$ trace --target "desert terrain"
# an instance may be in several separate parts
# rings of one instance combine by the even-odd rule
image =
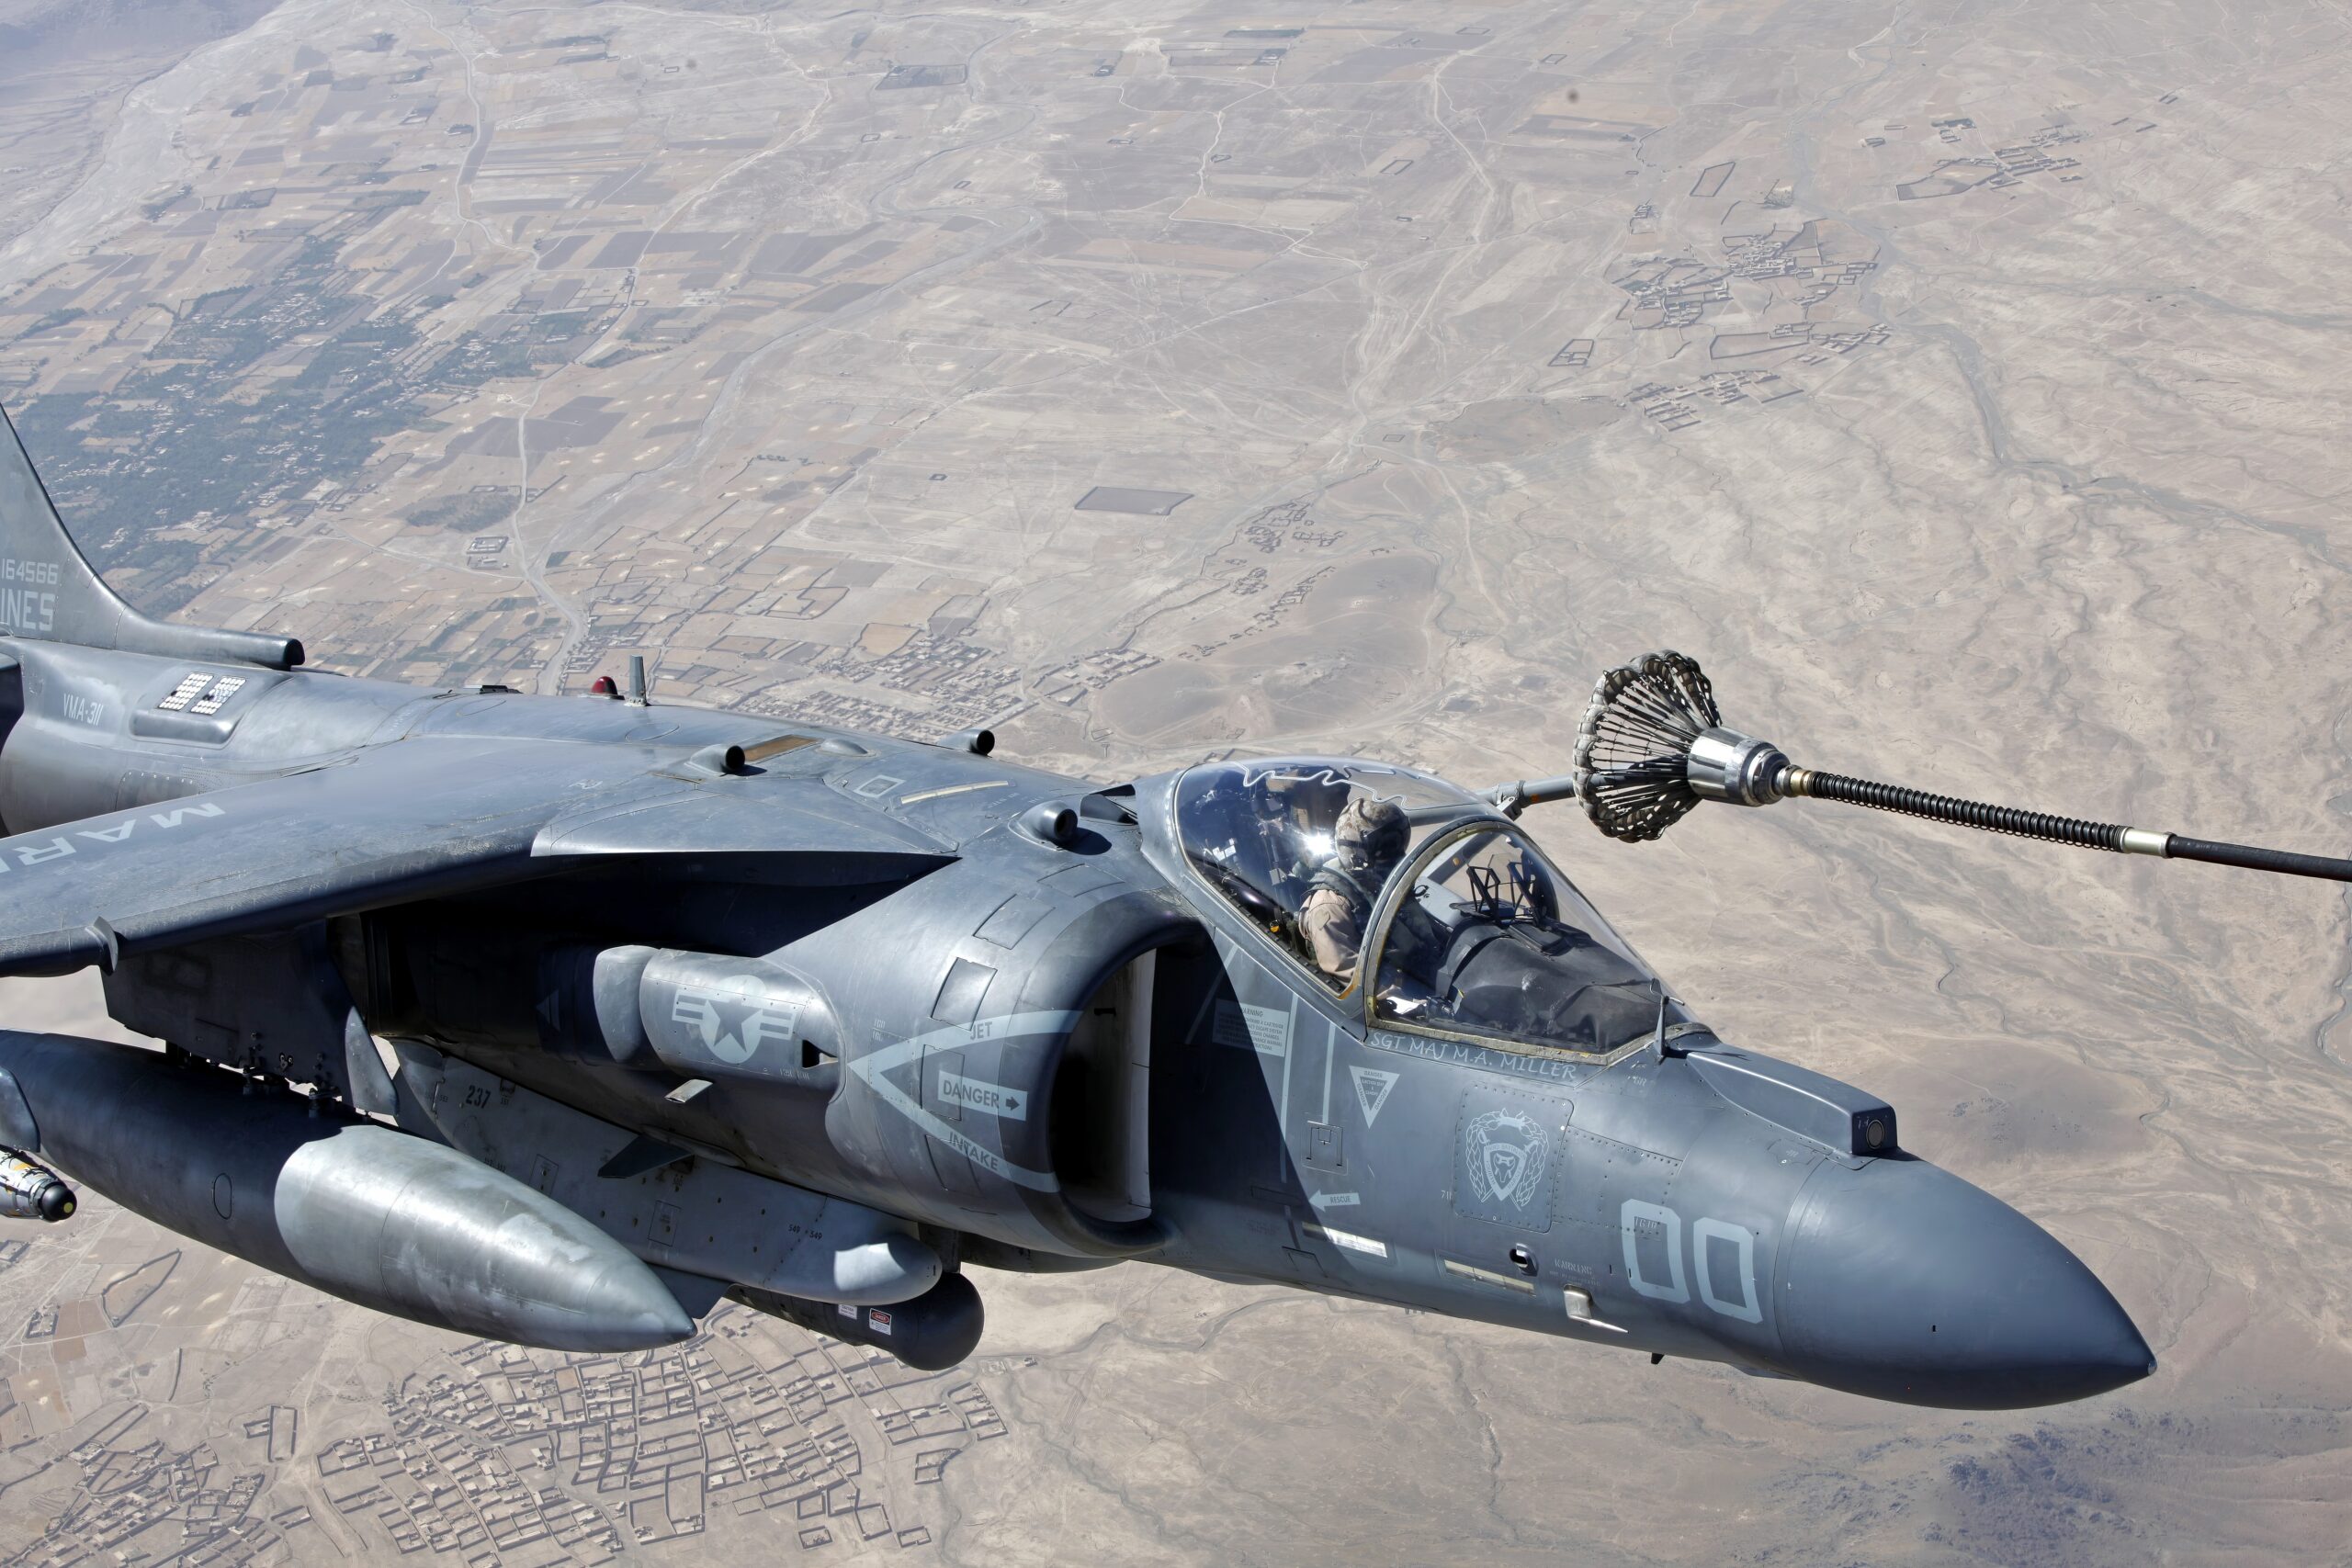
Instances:
[[[1365,752],[1482,784],[1566,771],[1594,676],[1657,646],[1699,658],[1735,722],[1815,765],[2102,820],[2337,854],[2352,837],[2352,554],[2347,220],[2352,20],[2296,0],[2077,5],[1390,0],[888,6],[0,0],[0,392],[87,553],[141,606],[198,623],[295,633],[329,670],[569,692],[644,653],[658,697],[929,735],[987,722],[1011,759],[1109,780],[1229,753]],[[2352,1551],[2352,929],[2336,886],[2047,848],[1825,806],[1701,812],[1658,844],[1606,842],[1567,805],[1526,818],[1586,891],[1720,1033],[1885,1094],[1912,1148],[2022,1208],[2105,1278],[2161,1358],[2152,1379],[2084,1404],[2005,1416],[1928,1411],[1141,1265],[1057,1280],[978,1274],[991,1316],[974,1361],[925,1376],[733,1308],[684,1347],[628,1359],[520,1353],[368,1315],[92,1202],[73,1223],[0,1233],[0,1563],[596,1563],[607,1561],[1518,1564],[2342,1562]],[[4,986],[9,1027],[108,1029],[88,978]]]

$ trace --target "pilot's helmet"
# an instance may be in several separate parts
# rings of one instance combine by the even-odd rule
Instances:
[[[1332,831],[1335,858],[1351,870],[1390,865],[1402,857],[1410,834],[1404,809],[1394,801],[1372,796],[1360,796],[1350,801],[1340,815]]]

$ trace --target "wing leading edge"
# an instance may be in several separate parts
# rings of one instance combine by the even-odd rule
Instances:
[[[884,828],[862,843],[854,825],[820,812],[803,824],[788,801],[717,796],[719,786],[647,768],[650,759],[578,744],[419,738],[372,749],[334,765],[64,823],[0,840],[0,975],[59,975],[95,964],[109,969],[124,953],[301,923],[311,919],[560,873],[592,861],[733,849],[750,855],[851,857],[868,854],[945,862],[937,846]],[[616,809],[630,816],[632,831],[613,832],[607,825]],[[729,816],[741,831],[729,835],[714,818]],[[684,832],[661,830],[674,811]]]

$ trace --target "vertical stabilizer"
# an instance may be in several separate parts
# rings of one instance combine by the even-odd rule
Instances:
[[[5,410],[0,410],[0,638],[23,637],[157,655],[288,668],[302,662],[302,645],[292,637],[190,626],[152,619],[132,608],[108,588],[74,545]]]

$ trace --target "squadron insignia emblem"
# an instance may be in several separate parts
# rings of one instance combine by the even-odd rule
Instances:
[[[1467,1179],[1474,1194],[1482,1203],[1509,1203],[1517,1210],[1526,1211],[1541,1189],[1548,1161],[1548,1144],[1540,1126],[1532,1118],[1514,1112],[1492,1110],[1470,1121],[1464,1134]]]

